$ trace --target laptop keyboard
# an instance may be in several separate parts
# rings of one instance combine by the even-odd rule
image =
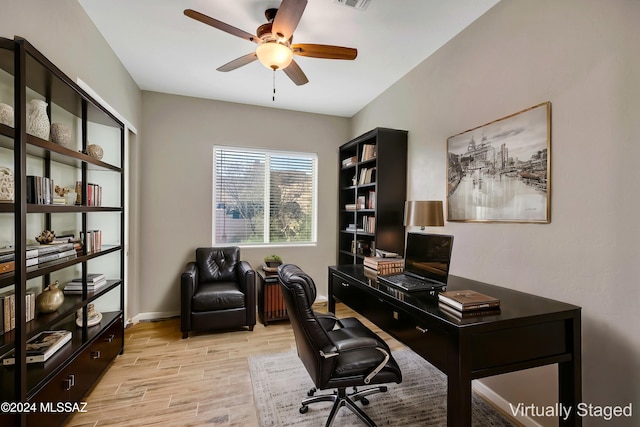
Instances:
[[[383,277],[386,281],[403,289],[409,291],[428,290],[445,286],[440,283],[431,281],[418,279],[404,274],[399,274],[399,275]]]

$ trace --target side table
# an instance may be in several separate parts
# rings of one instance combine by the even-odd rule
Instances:
[[[282,320],[288,320],[288,316],[284,300],[282,295],[277,273],[272,273],[257,269],[258,281],[258,313],[260,321],[266,326],[270,322]]]

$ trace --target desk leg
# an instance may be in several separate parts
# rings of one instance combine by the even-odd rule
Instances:
[[[447,426],[452,427],[471,427],[471,406],[472,402],[471,379],[455,378],[455,375],[450,375],[448,379],[447,410]]]
[[[581,354],[581,321],[579,313],[571,320],[567,320],[567,330],[569,333],[572,356],[572,360],[558,364],[558,373],[559,403],[565,408],[571,408],[571,411],[566,420],[560,418],[559,423],[560,426],[582,426],[582,418],[576,415],[577,406],[581,401],[582,397]]]

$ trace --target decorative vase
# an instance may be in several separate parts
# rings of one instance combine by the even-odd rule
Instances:
[[[13,127],[14,125],[14,112],[13,107],[7,104],[1,103],[0,104],[0,123]]]
[[[77,201],[77,194],[74,190],[74,192],[69,192],[65,194],[65,201],[67,205],[75,205]]]
[[[59,282],[57,281],[45,288],[41,294],[36,297],[36,305],[39,312],[44,313],[51,313],[55,311],[63,304],[64,300],[64,295],[63,291],[59,287]]]
[[[41,100],[35,99],[29,102],[27,117],[27,133],[45,140],[49,140],[50,130],[50,122],[46,111],[47,103]]]
[[[97,159],[100,160],[102,159],[104,153],[102,147],[96,144],[91,144],[87,146],[87,154],[92,157]]]
[[[11,169],[4,167],[0,167],[0,202],[14,202],[14,177]]]
[[[64,147],[69,147],[71,140],[71,129],[67,125],[60,123],[53,123],[51,126],[51,141]]]
[[[88,304],[87,309],[87,327],[95,326],[95,325],[99,324],[102,319],[102,314],[95,310],[94,304]],[[83,324],[83,309],[77,309],[76,325],[81,328]]]

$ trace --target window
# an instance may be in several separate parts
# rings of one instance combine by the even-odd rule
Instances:
[[[316,208],[317,158],[316,154],[283,152],[233,147],[214,146],[213,171],[213,244],[271,245],[316,243]]]

